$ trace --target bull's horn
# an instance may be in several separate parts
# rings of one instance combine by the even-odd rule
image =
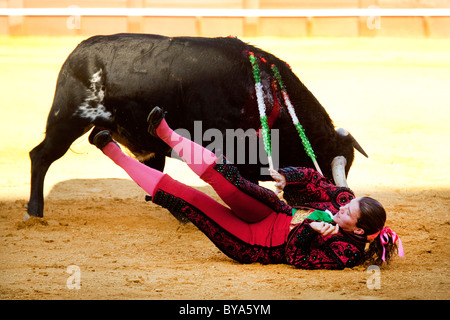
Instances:
[[[340,187],[348,187],[346,180],[345,167],[347,163],[346,158],[342,156],[336,156],[333,160],[331,164],[333,178],[336,185]]]
[[[367,158],[368,158],[368,156],[367,154],[361,146],[356,140],[346,129],[342,128],[338,128],[336,131],[339,135],[344,136],[348,136],[351,138],[352,142],[352,146],[363,155]]]

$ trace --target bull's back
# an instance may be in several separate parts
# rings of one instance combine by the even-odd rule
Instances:
[[[88,73],[96,72],[101,67],[107,75],[107,85],[119,85],[123,82],[142,86],[146,89],[164,81],[174,81],[188,83],[207,81],[215,76],[220,76],[224,79],[232,80],[233,75],[239,74],[242,69],[249,70],[248,60],[245,60],[243,53],[248,46],[240,40],[233,38],[168,37],[158,35],[136,34],[119,34],[106,36],[94,36],[84,41],[75,49],[70,58],[79,61],[87,61],[79,66],[85,68]]]
[[[236,118],[253,88],[253,81],[250,64],[245,52],[249,46],[236,38],[165,37],[157,35],[135,34],[118,34],[107,36],[94,36],[80,43],[68,59],[67,65],[72,65],[71,72],[76,72],[89,89],[93,75],[100,75],[105,94],[103,103],[112,113],[113,106],[121,106],[127,104],[141,105],[147,107],[157,105],[166,109],[171,113],[176,112],[186,115],[186,122],[200,118],[202,114],[210,114],[215,116],[208,119],[231,118],[230,123],[222,124],[229,126],[233,122],[238,125]],[[219,126],[215,122],[209,126]]]

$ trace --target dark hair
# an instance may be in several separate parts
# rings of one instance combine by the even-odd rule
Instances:
[[[360,216],[356,224],[356,226],[363,229],[366,237],[375,234],[383,229],[386,221],[386,212],[382,205],[375,199],[368,197],[363,197],[359,199],[360,212]],[[365,255],[363,260],[371,264],[381,265],[383,261],[382,259],[383,249],[380,239],[380,234],[378,234],[370,243],[367,250],[365,251]],[[389,242],[385,247],[385,261],[388,262],[397,249],[397,245],[393,242],[391,237],[389,235]]]

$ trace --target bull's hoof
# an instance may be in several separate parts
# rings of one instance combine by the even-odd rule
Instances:
[[[30,219],[31,218],[43,218],[43,214],[39,215],[36,215],[27,211],[28,212],[25,212],[23,219],[24,222]]]
[[[148,128],[148,132],[154,137],[158,137],[156,130],[159,125],[164,118],[165,114],[164,110],[156,106],[153,109],[149,114],[147,120],[149,124]]]
[[[35,202],[31,201],[24,205],[24,208],[26,208],[26,212],[25,212],[23,220],[25,221],[32,217],[42,218],[43,216],[43,205],[35,204]]]
[[[43,218],[30,216],[30,218],[26,220],[19,222],[16,223],[16,229],[18,230],[26,228],[31,228],[37,226],[48,226],[48,222]]]

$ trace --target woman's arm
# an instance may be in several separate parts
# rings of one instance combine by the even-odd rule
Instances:
[[[316,223],[306,218],[304,222],[292,231],[291,235],[286,247],[286,257],[288,262],[298,268],[307,269],[342,269],[355,266],[360,261],[362,254],[359,248],[349,242],[332,227],[321,225],[321,221]],[[331,233],[328,235],[320,234],[316,229],[325,232],[325,230]],[[337,234],[330,234],[334,232]]]
[[[334,225],[320,221],[315,221],[310,223],[310,227],[315,231],[320,234],[324,236],[336,234],[339,232],[339,225]]]
[[[281,193],[286,185],[286,180],[285,176],[274,170],[270,169],[269,169],[271,177],[273,178],[276,183],[275,182],[276,192],[275,190],[276,194],[277,194]]]
[[[276,182],[277,192],[285,191],[284,198],[291,206],[305,206],[325,211],[328,210],[334,214],[338,211],[340,207],[345,205],[355,197],[353,193],[350,189],[343,187],[338,187],[326,178],[312,168],[298,167],[287,167],[274,172],[272,176]]]
[[[273,170],[269,170],[272,177],[276,183],[276,192],[277,194],[283,191],[284,188],[288,185],[306,186],[309,183],[317,183],[320,179],[327,180],[312,168],[294,167],[288,167],[286,168],[282,168],[277,171]]]

